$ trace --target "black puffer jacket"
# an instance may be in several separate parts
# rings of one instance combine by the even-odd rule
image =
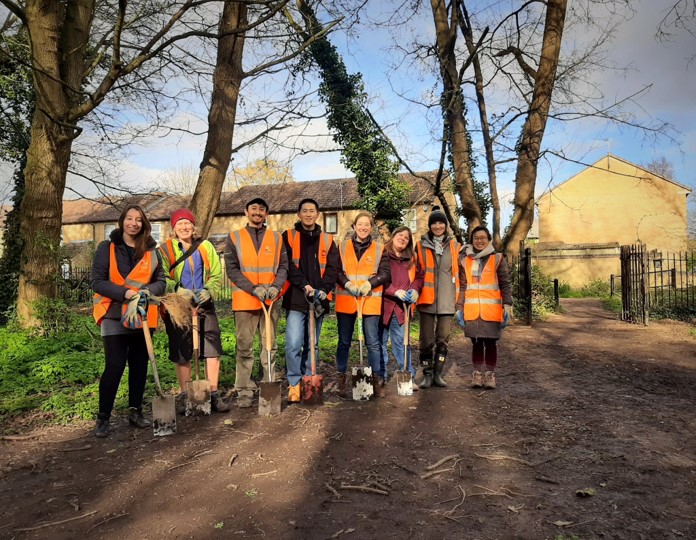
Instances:
[[[283,238],[286,248],[289,262],[288,279],[290,286],[283,298],[282,306],[287,310],[308,312],[308,304],[304,295],[304,287],[308,284],[314,288],[322,290],[328,294],[334,289],[339,270],[341,266],[339,252],[335,242],[331,244],[327,257],[326,269],[323,278],[321,274],[318,257],[321,228],[318,224],[312,231],[305,230],[299,222],[295,225],[295,230],[300,233],[300,254],[299,269],[292,261],[292,246],[287,231],[283,231]],[[328,311],[329,305],[328,300],[323,302],[324,309]]]
[[[110,244],[114,243],[116,250],[116,260],[119,273],[125,278],[132,270],[140,259],[135,260],[135,250],[124,243],[120,228],[111,231],[110,240],[105,240],[99,244],[95,253],[92,269],[91,286],[94,292],[113,300],[105,317],[109,319],[120,319],[122,314],[122,302],[125,298],[127,287],[118,285],[109,280],[110,254]],[[166,280],[158,253],[158,263],[147,289],[153,294],[158,296],[163,294],[166,289]],[[156,248],[156,242],[150,237],[147,245],[148,249]]]

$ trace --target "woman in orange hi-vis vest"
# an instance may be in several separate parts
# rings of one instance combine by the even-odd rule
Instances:
[[[428,389],[434,384],[440,387],[447,386],[442,375],[448,351],[448,341],[455,312],[455,303],[460,292],[460,283],[463,272],[458,265],[460,245],[452,235],[448,233],[448,222],[446,216],[438,207],[434,207],[428,219],[428,232],[422,236],[416,247],[416,255],[418,259],[418,267],[425,272],[423,289],[416,302],[420,317],[420,362],[423,368],[424,378],[419,387]]]
[[[369,365],[372,369],[374,397],[383,397],[382,381],[379,376],[381,359],[381,344],[379,338],[379,322],[382,306],[382,288],[389,285],[390,281],[389,259],[380,242],[373,240],[371,235],[374,224],[372,216],[364,212],[357,215],[352,224],[354,235],[340,245],[340,253],[342,268],[338,275],[336,297],[336,312],[338,331],[337,364],[339,387],[345,384],[348,357],[357,316],[357,299],[364,296],[363,313],[363,330]]]
[[[502,254],[496,253],[491,242],[491,234],[485,226],[475,227],[470,236],[470,244],[466,245],[459,263],[466,273],[463,281],[464,295],[458,300],[456,317],[459,324],[464,326],[465,334],[472,342],[472,357],[473,369],[471,386],[475,388],[495,389],[496,384],[494,372],[497,361],[497,341],[501,335],[501,329],[505,327],[512,318],[512,301],[511,286],[508,266]]]
[[[164,293],[166,285],[165,276],[156,249],[156,243],[151,236],[151,226],[142,209],[136,205],[130,205],[124,209],[118,220],[118,227],[111,232],[110,239],[100,243],[95,253],[92,271],[91,286],[95,293],[93,315],[100,328],[105,350],[105,367],[99,383],[99,407],[94,434],[98,437],[107,437],[109,432],[109,422],[120,381],[127,363],[129,368],[128,384],[129,388],[129,423],[142,429],[151,425],[142,413],[142,404],[147,375],[148,355],[141,324],[146,324],[153,329],[157,326],[157,307],[148,303],[149,294],[160,295]]]

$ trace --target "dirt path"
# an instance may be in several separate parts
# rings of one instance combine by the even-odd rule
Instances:
[[[254,410],[201,419],[182,419],[178,436],[159,440],[121,424],[107,441],[80,436],[85,431],[54,428],[33,433],[40,438],[0,443],[0,538],[213,539],[217,538],[342,539],[389,538],[535,538],[696,538],[696,400],[696,340],[681,323],[652,323],[647,328],[621,323],[590,299],[563,302],[567,312],[530,328],[515,326],[506,331],[500,347],[499,387],[495,392],[468,389],[470,346],[460,333],[453,337],[452,358],[446,376],[450,387],[418,392],[414,398],[399,398],[390,385],[388,397],[377,403],[342,402],[331,396],[323,407],[292,406],[276,418],[259,418]],[[341,485],[368,485],[389,495],[340,489]],[[437,469],[449,469],[423,479],[429,465],[456,455]],[[23,532],[47,522],[53,525]]]

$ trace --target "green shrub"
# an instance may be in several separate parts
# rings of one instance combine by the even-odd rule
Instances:
[[[554,287],[551,278],[547,275],[537,266],[532,266],[531,276],[532,286],[532,318],[535,320],[544,320],[552,313],[557,311],[554,294]],[[526,314],[525,299],[513,297],[516,318],[523,318]],[[519,272],[512,270],[512,285],[513,295],[517,295],[518,287]]]

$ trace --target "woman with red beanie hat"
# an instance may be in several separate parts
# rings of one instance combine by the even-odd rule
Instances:
[[[188,209],[182,208],[175,211],[171,217],[172,237],[159,247],[167,282],[167,291],[177,293],[188,299],[193,307],[197,307],[200,320],[200,357],[206,359],[206,373],[211,385],[211,407],[214,412],[225,412],[229,410],[229,405],[224,402],[218,391],[218,382],[222,349],[219,324],[213,301],[221,286],[222,272],[220,259],[212,244],[207,240],[200,239],[195,231],[195,217]],[[184,330],[176,328],[165,313],[163,318],[169,339],[169,359],[176,364],[177,377],[182,391],[177,401],[177,412],[183,415],[186,411],[186,383],[191,380],[191,359],[193,354],[192,329]]]

